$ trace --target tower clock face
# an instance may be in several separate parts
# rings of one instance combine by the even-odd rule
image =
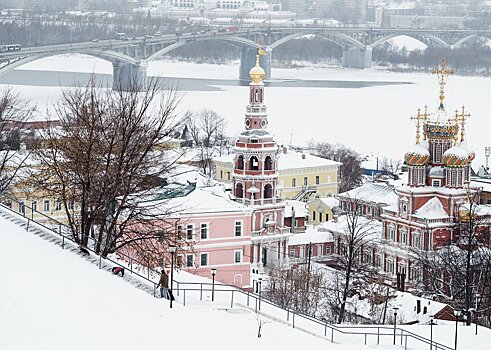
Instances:
[[[249,118],[246,118],[245,121],[245,125],[248,130],[250,128],[251,122]]]
[[[267,121],[265,120],[261,120],[260,124],[261,128],[266,128],[267,124]]]

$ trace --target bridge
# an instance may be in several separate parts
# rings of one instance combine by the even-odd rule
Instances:
[[[17,50],[0,52],[0,74],[30,62],[50,56],[69,53],[77,53],[90,55],[111,62],[113,66],[113,89],[127,90],[133,81],[145,82],[147,75],[146,70],[149,63],[180,47],[200,41],[220,40],[240,48],[240,63],[239,80],[249,80],[248,71],[254,66],[256,51],[259,46],[269,54],[261,57],[261,66],[266,70],[266,79],[271,79],[271,58],[274,49],[287,42],[309,34],[323,37],[339,46],[343,49],[343,66],[362,69],[371,67],[373,49],[391,39],[403,35],[411,37],[430,47],[439,47],[451,49],[462,47],[465,43],[477,40],[480,38],[491,39],[491,30],[459,30],[392,28],[346,27],[293,27],[241,28],[236,30],[207,31],[198,33],[171,34],[154,37],[143,37],[126,40],[108,40],[44,46],[28,47]]]

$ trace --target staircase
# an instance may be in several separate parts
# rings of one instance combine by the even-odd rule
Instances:
[[[0,203],[0,216],[23,228],[27,231],[37,236],[79,256],[79,257],[92,264],[111,273],[112,267],[117,266],[125,267],[125,273],[123,279],[135,287],[144,291],[152,296],[156,296],[156,283],[150,277],[157,278],[159,272],[150,270],[148,272],[148,278],[133,270],[133,264],[131,260],[130,262],[114,259],[101,257],[89,249],[82,248],[66,234],[62,233],[61,228],[63,224],[59,223],[60,230],[58,232],[19,213]],[[53,223],[57,220],[49,218]]]
[[[316,186],[303,186],[301,191],[294,195],[292,198],[294,200],[302,201],[305,197],[306,196],[312,193],[315,193],[317,189],[316,190]]]

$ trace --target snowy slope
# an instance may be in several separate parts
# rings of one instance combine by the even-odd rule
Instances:
[[[338,345],[331,345],[325,340],[311,336],[281,324],[269,321],[264,325],[261,338],[257,338],[257,321],[254,313],[244,309],[235,308],[229,311],[204,305],[184,307],[178,303],[170,310],[167,301],[154,298],[128,284],[118,277],[84,261],[79,257],[27,232],[0,217],[0,263],[2,268],[0,287],[0,350],[44,349],[48,350],[65,349],[75,350],[100,349],[120,349],[171,348],[230,349],[232,343],[234,349],[269,348],[276,347],[287,349],[297,343],[313,349],[344,349]]]

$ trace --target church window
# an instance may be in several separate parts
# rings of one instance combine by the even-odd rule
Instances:
[[[432,182],[432,186],[435,187],[440,187],[440,180],[433,180]]]
[[[264,198],[271,198],[273,197],[273,193],[272,186],[271,184],[266,184],[264,188]]]
[[[402,229],[404,230],[401,230],[400,241],[401,243],[406,244],[407,244],[407,238],[408,234],[406,229]]]
[[[259,162],[257,157],[256,156],[252,156],[250,159],[250,170],[259,170]]]
[[[395,241],[395,227],[393,226],[389,226],[389,229],[388,240],[393,241]]]
[[[441,143],[437,143],[435,146],[436,149],[435,154],[435,162],[439,163],[440,161],[441,163],[442,151],[442,145]]]
[[[236,186],[235,197],[238,198],[243,198],[243,185],[240,183],[239,182]]]
[[[418,233],[413,233],[412,238],[412,245],[414,248],[421,249],[421,235]]]
[[[268,155],[265,159],[264,164],[264,170],[272,170],[272,158],[269,156]]]
[[[244,157],[242,155],[238,155],[240,156],[237,159],[237,168],[240,170],[244,170]]]
[[[386,271],[387,273],[392,275],[394,272],[394,263],[391,259],[387,259],[386,263],[387,267]]]
[[[290,248],[289,253],[289,257],[291,258],[295,257],[295,248]]]

